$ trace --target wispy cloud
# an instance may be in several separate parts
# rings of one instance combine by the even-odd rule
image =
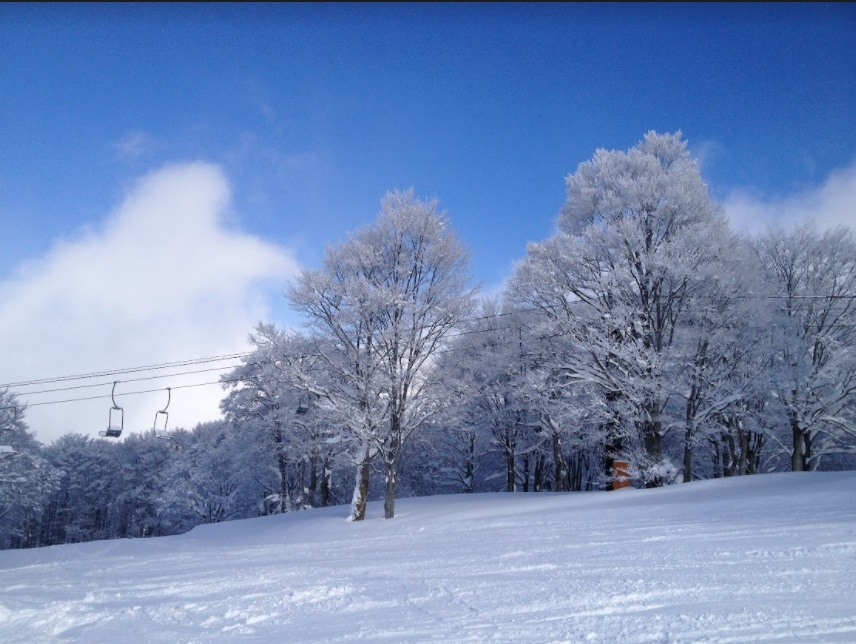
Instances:
[[[726,198],[723,205],[726,213],[735,229],[752,233],[761,231],[771,224],[789,226],[812,218],[821,229],[841,225],[849,226],[856,232],[856,166],[856,161],[851,166],[832,172],[820,186],[784,198],[772,199],[763,199],[743,191],[735,191]]]
[[[715,164],[725,155],[725,146],[718,141],[710,140],[706,140],[691,145],[691,154],[696,160],[700,167],[702,176],[706,175],[708,166]]]
[[[21,267],[15,276],[0,283],[0,383],[204,357],[247,350],[246,336],[254,325],[268,316],[270,297],[279,297],[284,283],[299,270],[291,252],[229,226],[230,187],[218,166],[200,163],[167,166],[140,179],[121,204],[100,226],[87,228],[76,238],[57,241],[47,256]],[[26,417],[43,442],[48,442],[69,431],[93,433],[106,426],[109,401],[31,407]],[[170,425],[190,426],[219,416],[217,406],[222,393],[216,385],[176,391],[170,409]],[[156,395],[127,397],[126,426],[135,431],[151,428],[155,411],[165,404],[165,392]],[[117,387],[117,395],[135,389],[147,389],[218,379],[215,373]],[[111,393],[105,388],[30,397],[31,402]]]
[[[128,133],[114,144],[114,149],[119,159],[125,161],[136,161],[146,156],[156,150],[159,146],[155,138],[146,132],[138,131]]]

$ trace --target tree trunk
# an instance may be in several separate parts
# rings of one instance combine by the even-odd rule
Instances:
[[[524,494],[525,493],[529,492],[530,466],[530,454],[526,453],[523,458],[522,486]]]
[[[511,450],[507,450],[505,455],[506,457],[506,492],[515,492],[515,458],[514,454]]]
[[[723,473],[724,477],[730,477],[734,476],[737,469],[737,449],[733,434],[733,433],[724,434],[723,443],[725,450],[723,458]]]
[[[277,462],[277,467],[280,480],[280,494],[279,513],[291,511],[290,497],[288,489],[287,470],[287,462],[283,440],[281,425],[279,421],[275,421],[274,434],[274,439],[276,448]]]
[[[398,410],[391,412],[390,419],[390,435],[385,457],[386,467],[386,492],[384,504],[384,514],[386,519],[394,518],[398,456],[401,450],[401,417]]]
[[[720,438],[711,438],[710,442],[713,448],[713,478],[723,478],[722,464],[721,443]]]
[[[748,454],[748,437],[742,425],[742,421],[739,420],[736,422],[740,449],[739,457],[738,470],[740,476],[746,476],[748,469],[748,464],[747,460]]]
[[[693,462],[693,445],[694,435],[692,423],[688,422],[686,426],[684,444],[683,467],[683,482],[691,482],[693,474],[692,470]]]
[[[644,421],[643,428],[644,445],[647,458],[653,463],[659,463],[662,458],[662,442],[661,423],[659,405],[654,403],[649,406],[648,410],[649,418]],[[661,476],[656,476],[646,482],[646,488],[662,487],[663,483]]]
[[[364,520],[366,511],[371,463],[371,458],[369,454],[369,448],[365,447],[363,459],[357,469],[357,478],[351,505],[351,521],[357,521]]]
[[[811,432],[809,431],[804,432],[803,470],[804,471],[814,471],[817,466],[817,461],[813,458],[812,447]]]
[[[694,368],[692,374],[690,392],[687,398],[685,416],[685,427],[683,469],[683,482],[692,482],[692,476],[696,422],[697,413],[701,404],[701,391],[700,384],[702,371],[707,361],[706,359],[708,346],[707,339],[700,341],[697,347],[694,362]]]
[[[330,467],[330,455],[325,455],[323,462],[323,470],[320,483],[320,503],[321,507],[328,507],[330,498],[331,479],[332,473]]]
[[[385,519],[389,519],[394,518],[395,514],[396,479],[396,462],[386,462],[387,469],[386,492],[384,504],[384,513]]]
[[[475,435],[470,433],[465,460],[465,473],[463,483],[463,492],[468,493],[472,493],[474,489],[475,461]]]
[[[552,437],[553,457],[555,469],[554,470],[554,490],[558,492],[561,491],[567,491],[567,465],[562,450],[561,441],[558,432],[554,431]]]
[[[514,492],[516,488],[515,456],[516,444],[513,427],[507,427],[505,433],[505,439],[504,443],[506,467],[506,492]]]
[[[621,396],[619,393],[610,391],[606,393],[606,400],[608,407],[612,408],[611,417],[606,424],[605,428],[606,439],[604,447],[603,460],[603,470],[604,490],[612,490],[612,473],[614,462],[622,453],[624,442],[621,433],[621,420],[620,413],[614,408]]]
[[[546,464],[547,463],[545,454],[539,450],[535,453],[535,464],[533,482],[533,490],[536,492],[541,492],[543,488],[545,476]]]
[[[791,421],[792,435],[793,441],[792,464],[792,471],[796,472],[803,471],[803,455],[802,451],[803,447],[803,435],[798,420],[792,416]]]
[[[305,491],[306,500],[305,503],[311,507],[315,507],[315,502],[318,483],[318,475],[319,457],[317,454],[313,454],[310,458],[310,465],[309,484]]]
[[[568,461],[568,472],[566,486],[567,491],[582,491],[583,472],[585,464],[584,456],[582,452],[577,452],[572,454]]]
[[[747,474],[757,474],[760,467],[760,455],[764,442],[764,435],[756,432],[750,432],[749,439],[747,443],[748,454],[747,459]]]

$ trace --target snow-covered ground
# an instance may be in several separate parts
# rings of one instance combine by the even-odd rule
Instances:
[[[346,522],[347,508],[337,507],[201,527],[178,537],[98,542],[0,553],[0,640],[4,642],[200,642],[246,639],[263,642],[420,641],[465,642],[856,642],[856,472],[766,475],[679,485],[663,489],[569,494],[482,494],[398,500],[398,518],[384,521],[380,504],[372,503],[365,523]]]

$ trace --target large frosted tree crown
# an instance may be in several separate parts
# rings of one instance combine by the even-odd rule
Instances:
[[[639,144],[627,151],[597,150],[592,159],[579,165],[576,172],[566,177],[567,200],[560,215],[559,230],[573,236],[582,234],[588,226],[614,223],[627,218],[652,220],[656,219],[669,225],[694,220],[709,214],[710,202],[707,188],[680,132],[672,134],[659,134],[650,130]]]

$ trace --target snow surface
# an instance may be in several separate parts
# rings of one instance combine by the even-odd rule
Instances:
[[[764,475],[693,483],[654,490],[624,490],[606,493],[477,494],[398,500],[399,517],[384,521],[380,502],[370,504],[366,522],[346,522],[347,507],[336,507],[200,527],[181,537],[108,541],[0,553],[0,642],[203,642],[242,639],[264,642],[423,641],[464,642],[856,642],[856,472]]]

